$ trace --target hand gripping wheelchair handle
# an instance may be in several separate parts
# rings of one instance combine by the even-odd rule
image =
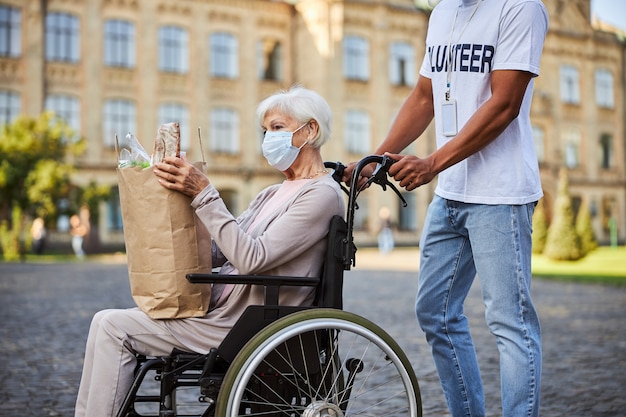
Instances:
[[[396,161],[386,156],[382,156],[382,160],[377,166],[374,171],[372,175],[361,189],[368,187],[371,183],[375,183],[381,186],[381,187],[385,192],[388,185],[395,193],[399,197],[402,202],[403,207],[407,207],[407,202],[399,191],[394,184],[389,181],[388,176],[388,171],[392,164]]]

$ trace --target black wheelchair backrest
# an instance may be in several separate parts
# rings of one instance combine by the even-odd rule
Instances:
[[[347,224],[341,216],[334,216],[331,220],[328,237],[328,242],[323,269],[316,293],[315,306],[320,307],[343,309],[343,272],[347,269],[346,265],[351,265],[350,253],[346,253],[346,241],[348,237],[347,228]],[[351,250],[356,251],[355,246]]]

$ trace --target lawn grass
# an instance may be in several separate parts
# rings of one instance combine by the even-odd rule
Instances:
[[[557,261],[551,260],[542,255],[533,255],[532,264],[532,269],[533,275],[539,278],[561,279],[566,280],[616,284],[617,285],[626,285],[626,246],[622,246],[617,248],[605,247],[599,247],[581,259],[576,261]]]
[[[599,283],[626,286],[626,245],[615,248],[602,246],[596,249],[580,260],[574,261],[553,261],[542,255],[533,255],[532,264],[532,272],[534,277],[542,279],[554,279],[581,282]],[[393,261],[400,264],[399,268],[405,267],[405,263],[409,265],[410,269],[417,268],[416,260],[419,256],[418,248],[398,248],[391,253],[399,259],[392,258],[378,259],[378,250],[372,249],[371,255],[377,263]],[[53,254],[37,256],[29,253],[23,261],[42,263],[67,262],[81,262],[72,254]],[[92,255],[86,257],[85,261],[108,263],[117,263],[126,261],[123,254],[114,254]],[[367,248],[358,253],[365,255]],[[357,265],[364,264],[357,259]],[[4,262],[0,256],[0,262]]]

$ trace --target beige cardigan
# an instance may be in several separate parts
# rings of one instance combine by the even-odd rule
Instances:
[[[220,273],[229,274],[236,269],[242,274],[258,274],[292,276],[318,276],[321,272],[326,246],[326,239],[331,218],[335,215],[345,216],[345,203],[339,186],[329,174],[309,181],[289,200],[250,231],[245,233],[259,211],[275,193],[281,184],[271,186],[262,191],[252,202],[247,210],[236,219],[230,213],[214,187],[210,185],[191,202],[198,217],[206,226],[214,242],[212,257],[214,266],[222,265]],[[218,346],[248,305],[263,304],[263,287],[237,284],[227,298],[201,318],[190,318],[164,321],[174,336],[191,350],[205,354],[213,347]],[[284,305],[310,305],[314,296],[314,289],[307,287],[283,287],[280,292],[280,303]]]

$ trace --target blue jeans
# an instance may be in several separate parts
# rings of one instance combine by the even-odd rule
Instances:
[[[539,320],[530,297],[532,216],[535,204],[517,205],[486,205],[455,202],[435,196],[429,207],[421,240],[421,258],[416,306],[417,317],[430,345],[449,409],[453,417],[466,416],[485,416],[484,396],[478,363],[467,319],[463,312],[463,304],[476,274],[480,281],[487,325],[496,339],[500,355],[500,365],[503,417],[538,416],[541,369],[541,341]]]

